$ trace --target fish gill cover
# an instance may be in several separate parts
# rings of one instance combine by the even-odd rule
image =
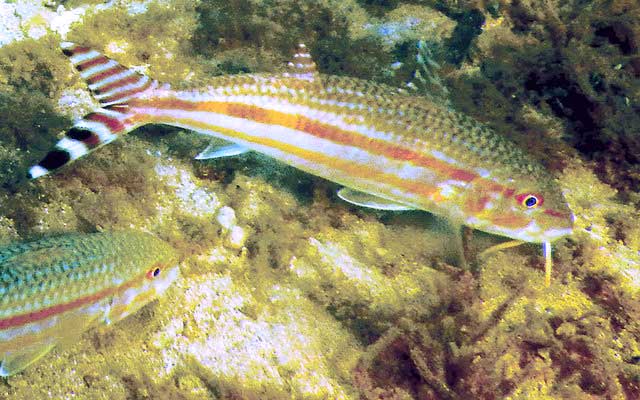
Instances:
[[[0,13],[8,28],[0,42],[0,158],[3,188],[0,194],[0,242],[7,244],[42,235],[132,228],[150,231],[170,243],[183,256],[182,277],[158,302],[113,327],[92,329],[73,347],[54,352],[22,373],[0,382],[0,396],[21,399],[75,396],[79,398],[380,398],[523,398],[640,397],[639,333],[640,250],[638,138],[639,116],[638,5],[631,1],[614,1],[539,3],[484,2],[485,6],[439,1],[423,5],[358,1],[245,1],[225,2],[156,1],[4,3]],[[543,286],[540,248],[528,245],[488,255],[467,271],[447,264],[447,237],[426,212],[373,212],[344,204],[335,196],[336,186],[255,154],[204,162],[191,159],[210,142],[185,130],[156,125],[146,126],[52,176],[29,183],[15,181],[55,143],[57,135],[95,107],[86,88],[58,48],[63,39],[90,46],[147,75],[178,87],[201,87],[213,76],[239,72],[281,72],[298,42],[306,42],[321,72],[405,87],[411,81],[422,90],[413,73],[424,70],[417,60],[420,39],[429,45],[431,76],[448,89],[444,93],[452,108],[484,122],[540,160],[557,179],[576,218],[573,236],[554,243],[554,274],[551,287]],[[474,233],[472,255],[502,239]],[[463,28],[465,15],[484,16],[480,33],[472,22]]]

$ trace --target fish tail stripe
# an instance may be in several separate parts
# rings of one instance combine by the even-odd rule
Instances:
[[[85,71],[92,67],[98,66],[101,65],[108,64],[109,60],[108,58],[96,52],[98,56],[94,58],[90,58],[78,64],[74,63],[75,66],[78,71]],[[87,53],[88,56],[91,53]]]
[[[63,49],[63,53],[69,57],[72,63],[76,66],[98,58],[102,55],[95,50],[91,50],[82,52],[74,52],[68,51],[66,54]]]
[[[123,67],[119,65],[109,69],[97,75],[88,78],[85,80],[89,83],[89,87],[93,92],[94,88],[99,88],[107,82],[107,78],[114,77],[113,80],[118,79],[122,75],[130,75],[135,72],[130,71]]]
[[[39,165],[35,165],[30,168],[28,173],[28,177],[31,179],[35,179],[44,175],[45,175],[50,172],[45,168],[44,168]]]
[[[124,124],[118,119],[106,114],[102,113],[91,113],[87,115],[82,119],[91,121],[98,122],[103,124],[110,130],[112,134],[116,134],[124,130],[125,128]]]
[[[67,56],[71,57],[75,55],[89,53],[94,51],[90,47],[79,46],[73,43],[69,42],[62,42],[60,45],[64,54]]]
[[[116,139],[117,137],[110,129],[101,122],[97,121],[81,120],[76,123],[75,127],[85,129],[91,131],[99,137],[101,143],[104,144],[108,143]]]
[[[84,70],[79,69],[81,77],[86,80],[89,79],[94,79],[94,76],[98,76],[102,73],[109,70],[117,68],[122,68],[118,63],[112,60],[109,60],[105,57],[103,58],[108,61],[99,63],[92,66]],[[89,64],[89,62],[85,64]]]
[[[107,288],[97,293],[82,297],[66,303],[56,305],[36,311],[25,314],[17,315],[0,320],[0,330],[22,326],[27,324],[45,319],[49,317],[79,308],[85,305],[93,303],[119,292],[135,286],[145,279],[146,273],[144,273],[127,282],[120,286]]]
[[[87,154],[99,146],[109,143],[117,138],[119,134],[128,131],[128,126],[123,121],[127,114],[119,111],[127,108],[118,105],[113,107],[88,114],[65,133],[65,135],[43,159],[29,170],[29,178],[35,179],[63,166]]]
[[[134,84],[123,86],[110,92],[108,97],[99,98],[100,103],[106,106],[125,102],[148,89],[157,87],[157,82],[145,76],[141,76],[139,80]]]
[[[139,77],[132,71],[128,70],[127,69],[126,73],[119,77],[117,76],[113,76],[109,78],[110,82],[107,82],[107,79],[101,81],[101,85],[94,85],[94,90],[96,93],[95,98],[100,99],[106,97],[108,97],[114,93],[111,89],[116,89],[132,84],[134,84],[140,81]]]
[[[54,149],[47,154],[38,164],[30,168],[28,175],[30,179],[34,179],[44,175],[48,173],[52,170],[56,169],[66,164],[71,161],[71,156],[68,151],[64,150]]]
[[[130,69],[125,68],[117,62],[96,51],[89,48],[78,46],[69,42],[65,42],[61,44],[64,54],[68,56],[80,75],[88,84],[93,95],[101,104],[105,106],[124,102],[151,87],[153,81],[149,78]]]
[[[87,145],[82,141],[78,140],[65,136],[57,143],[55,147],[63,151],[66,151],[69,155],[69,161],[79,158],[88,153],[89,149]]]
[[[72,139],[83,142],[89,149],[93,149],[99,146],[101,142],[99,137],[91,131],[85,129],[73,128],[66,133],[66,136]]]

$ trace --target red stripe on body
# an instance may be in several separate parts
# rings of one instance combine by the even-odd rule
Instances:
[[[451,178],[457,180],[465,182],[470,182],[474,180],[479,177],[478,175],[465,170],[459,169],[453,169],[451,174],[450,175]]]
[[[29,313],[7,318],[0,320],[0,330],[22,326],[27,324],[45,319],[52,316],[76,309],[88,304],[94,303],[102,299],[112,295],[120,291],[125,290],[136,285],[140,281],[145,279],[146,273],[143,273],[133,279],[122,285],[114,288],[108,288],[94,294],[77,299],[67,303],[57,305]]]
[[[299,130],[319,138],[327,139],[340,144],[352,146],[375,152],[396,160],[410,161],[416,165],[438,171],[450,178],[466,182],[470,182],[480,177],[475,173],[452,167],[444,162],[403,147],[348,131],[301,116],[297,116],[295,123],[283,124],[282,121],[292,120],[286,117],[287,114],[254,106],[235,103],[213,102],[194,103],[180,100],[170,99],[167,105],[171,108],[207,110],[211,108],[215,110],[222,106],[226,108],[225,114],[236,117],[243,118],[262,123],[275,123],[279,125]],[[166,100],[155,100],[153,106],[164,108]],[[500,191],[505,190],[501,186]]]
[[[250,120],[258,122],[268,123],[270,120],[269,115],[269,111],[261,108],[255,107],[248,107],[245,105],[238,103],[221,103],[226,105],[228,115],[236,117]],[[201,109],[201,106],[196,108]]]

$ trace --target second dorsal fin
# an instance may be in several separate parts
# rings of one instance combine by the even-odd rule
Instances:
[[[312,82],[317,77],[318,73],[316,69],[316,65],[308,49],[304,43],[297,44],[298,45],[292,61],[287,64],[288,70],[285,74],[285,76],[289,76],[295,78]]]

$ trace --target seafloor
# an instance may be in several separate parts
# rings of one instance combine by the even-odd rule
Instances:
[[[75,346],[58,349],[22,373],[0,381],[0,399],[29,399],[613,399],[640,399],[640,4],[634,0],[377,1],[372,0],[72,1],[11,1],[0,4],[0,242],[7,243],[60,233],[134,229],[151,231],[180,251],[182,277],[164,296],[125,321],[88,331]],[[189,87],[219,74],[282,70],[296,42],[305,41],[323,73],[347,75],[404,87],[410,81],[417,93],[435,97],[480,120],[527,148],[558,178],[576,218],[575,234],[555,244],[553,284],[545,288],[540,246],[526,245],[496,253],[467,271],[448,264],[444,244],[449,240],[427,212],[373,212],[346,204],[335,197],[336,186],[256,154],[205,162],[192,159],[209,141],[193,133],[157,125],[144,127],[54,175],[30,183],[22,179],[28,167],[44,155],[61,131],[94,106],[83,83],[58,48],[61,39],[89,45],[160,80]],[[476,233],[471,242],[476,251],[504,239]]]

